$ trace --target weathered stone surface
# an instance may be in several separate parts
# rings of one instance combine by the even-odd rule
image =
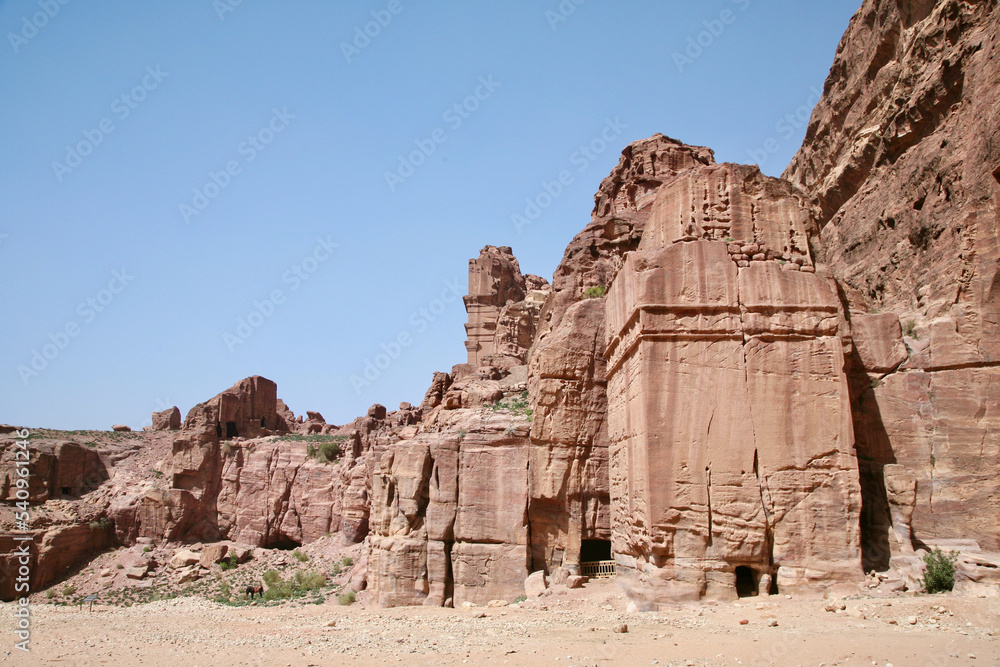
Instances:
[[[114,425],[111,429],[115,432],[131,432],[132,429],[126,425]]]
[[[851,313],[851,327],[854,344],[858,352],[863,369],[867,372],[882,373],[891,372],[907,359],[908,353],[902,338],[902,332],[898,316],[892,313],[869,314]]]
[[[171,569],[180,569],[199,564],[201,557],[199,553],[189,549],[179,549],[175,551],[168,564]]]
[[[866,568],[887,569],[891,554],[905,554],[939,539],[974,538],[993,550],[1000,541],[1000,522],[983,519],[996,516],[996,407],[1000,401],[1000,386],[995,381],[1000,350],[1000,171],[1000,59],[1000,10],[995,3],[866,0],[845,34],[801,148],[784,175],[813,197],[813,212],[822,229],[820,251],[830,273],[840,281],[854,312],[884,311],[882,323],[851,315],[862,369],[852,377],[854,418],[865,503],[863,522]],[[905,357],[884,327],[892,316],[901,320],[910,357]]]
[[[18,459],[27,456],[29,502],[42,502],[54,498],[76,497],[99,487],[109,476],[106,466],[95,450],[73,442],[66,442],[38,444],[30,443],[27,454],[17,447],[12,440],[5,440],[0,458],[0,500],[15,500]]]
[[[450,598],[456,606],[468,601],[483,605],[492,599],[517,597],[527,572],[528,557],[527,492],[527,428],[522,416],[465,409],[446,410],[443,406],[425,419],[424,431],[385,450],[374,476],[372,505],[373,511],[369,578],[372,591],[381,605],[431,604],[441,606]]]
[[[181,414],[178,408],[175,406],[166,410],[152,413],[152,425],[151,430],[157,431],[178,430],[181,428]]]
[[[210,544],[205,546],[200,553],[199,564],[202,568],[209,569],[213,565],[222,561],[227,555],[229,548],[227,544],[223,543]]]
[[[610,540],[608,484],[608,444],[605,420],[606,404],[603,350],[604,344],[604,307],[601,299],[588,299],[573,305],[562,318],[560,324],[533,353],[529,367],[529,387],[533,396],[529,471],[530,485],[529,513],[532,527],[532,562],[534,568],[552,570],[563,565],[578,573],[582,541],[586,539]]]
[[[524,581],[524,589],[526,597],[531,598],[541,596],[548,588],[545,572],[541,570],[531,573]]]
[[[23,596],[23,592],[16,589],[19,567],[23,565],[17,552],[25,543],[30,545],[29,562],[27,566],[30,570],[30,591],[40,590],[74,564],[111,545],[111,531],[99,526],[91,527],[89,518],[84,518],[80,524],[54,526],[49,529],[30,531],[31,542],[22,542],[10,533],[0,533],[0,600],[10,600]],[[18,538],[25,534],[19,533]]]
[[[748,167],[721,165],[694,169],[660,189],[639,250],[629,255],[608,294],[608,414],[611,443],[611,491],[614,553],[630,596],[651,602],[737,596],[737,567],[749,567],[754,590],[763,574],[777,574],[779,589],[809,589],[861,576],[858,521],[860,501],[841,328],[844,318],[834,284],[813,274],[782,270],[782,260],[810,265],[806,213],[791,188]],[[725,239],[737,236],[771,252],[774,259],[739,268]]]
[[[501,310],[509,303],[524,301],[526,284],[518,264],[509,247],[485,246],[478,258],[469,261],[469,293],[464,299],[469,318],[466,328],[468,336],[466,344],[469,365],[478,366],[483,356],[494,353],[498,316]]]

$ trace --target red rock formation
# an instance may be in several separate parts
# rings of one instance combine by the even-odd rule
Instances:
[[[524,300],[526,285],[518,264],[509,247],[485,246],[478,258],[469,261],[469,293],[464,299],[469,318],[466,328],[468,336],[466,346],[468,353],[468,364],[478,366],[484,356],[492,354],[496,351],[494,342],[499,312],[509,303],[515,303]]]
[[[156,431],[177,430],[181,429],[181,419],[180,410],[175,406],[167,410],[152,413],[152,426],[150,430]]]
[[[54,498],[76,497],[99,487],[109,476],[104,463],[95,451],[74,442],[60,442],[62,443],[33,445],[30,451],[29,467],[29,502],[38,503]],[[14,485],[16,478],[15,447],[5,447],[0,457],[0,500],[14,501]]]
[[[942,540],[975,539],[984,548],[1000,551],[1000,485],[994,472],[1000,465],[1000,445],[994,435],[1000,427],[1000,227],[1000,9],[994,1],[866,0],[845,34],[801,148],[784,175],[810,195],[821,230],[821,255],[849,299],[857,351],[853,403],[865,501],[864,524],[866,567],[887,568],[890,553],[903,554]],[[906,351],[898,322],[904,322]],[[881,310],[876,321],[867,312]]]
[[[523,415],[466,408],[447,409],[443,404],[423,425],[420,433],[385,450],[374,475],[372,533],[368,575],[370,586],[380,606],[474,602],[482,605],[492,599],[513,599],[523,592],[523,582],[528,573],[527,472],[527,424]],[[493,381],[467,380],[468,384]]]
[[[608,417],[611,440],[611,493],[614,554],[630,596],[652,603],[709,598],[735,598],[742,584],[737,568],[747,568],[747,586],[769,586],[774,576],[780,590],[808,589],[861,578],[859,532],[860,501],[841,328],[844,318],[834,282],[814,276],[806,242],[808,213],[788,184],[762,176],[755,167],[715,165],[691,169],[660,188],[638,251],[630,254],[608,293]]]
[[[622,264],[625,254],[637,248],[658,188],[683,170],[714,163],[711,150],[701,147],[691,147],[659,134],[626,147],[617,166],[599,187],[590,224],[571,241],[554,275],[552,290],[539,317],[538,332],[530,354],[528,383],[533,413],[531,435],[530,500],[529,507],[532,529],[532,569],[552,571],[561,566],[577,569],[584,540],[610,541],[609,501],[604,349],[604,311],[601,299],[584,299],[587,289],[607,287]]]

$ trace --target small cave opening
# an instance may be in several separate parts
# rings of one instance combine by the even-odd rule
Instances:
[[[233,438],[238,436],[238,432],[236,422],[232,421],[226,421],[226,438],[228,439]]]
[[[993,176],[998,183],[1000,183],[1000,167],[999,165],[995,171],[994,169]]]
[[[757,595],[757,579],[755,571],[751,568],[746,566],[738,566],[735,571],[736,579],[736,588],[738,597],[743,598]]]
[[[287,551],[291,551],[301,547],[301,543],[282,534],[272,541],[267,546],[267,548]]]
[[[65,496],[69,496],[73,495],[72,493],[72,489],[69,487],[61,487],[61,495]]]
[[[221,423],[217,422],[216,427],[216,436],[221,438],[222,436],[222,430]]]
[[[610,540],[604,540],[586,539],[581,542],[580,562],[591,562],[612,560],[611,548],[611,544]]]
[[[263,416],[260,420],[260,427],[262,428],[266,428],[266,420]]]

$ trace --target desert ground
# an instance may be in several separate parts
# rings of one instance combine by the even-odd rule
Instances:
[[[838,600],[792,599],[782,596],[676,607],[654,612],[626,613],[627,601],[613,580],[598,580],[576,591],[557,586],[545,597],[504,606],[458,609],[415,607],[387,609],[367,608],[363,594],[354,606],[341,606],[334,595],[321,604],[284,603],[277,606],[226,606],[198,597],[183,597],[124,607],[96,604],[93,609],[39,602],[32,605],[32,638],[30,655],[14,649],[10,638],[0,653],[4,664],[47,665],[282,665],[459,664],[486,665],[895,665],[1000,665],[1000,599],[908,594]],[[12,637],[12,603],[0,608],[8,638]]]

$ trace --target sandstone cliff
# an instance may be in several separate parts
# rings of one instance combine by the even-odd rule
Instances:
[[[945,540],[966,539],[992,550],[1000,550],[1000,489],[995,473],[1000,463],[1000,217],[1000,7],[991,1],[867,0],[846,32],[801,148],[784,175],[809,195],[821,231],[820,257],[843,287],[856,342],[853,408],[865,501],[863,520],[866,567],[886,568],[891,554],[903,554]]]

